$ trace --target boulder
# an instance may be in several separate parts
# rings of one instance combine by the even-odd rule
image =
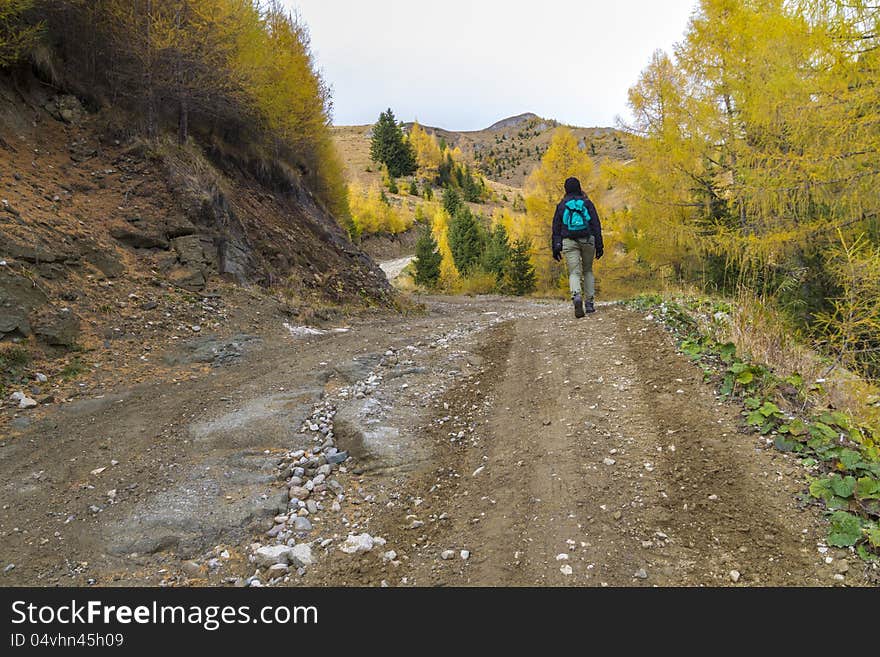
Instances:
[[[297,567],[305,567],[313,564],[314,560],[312,554],[311,547],[306,544],[298,544],[289,550],[289,559],[291,564]]]
[[[31,335],[31,327],[26,312],[16,307],[7,306],[5,307],[0,307],[0,336],[7,335],[11,335],[14,337],[27,337]]]
[[[358,535],[350,534],[342,544],[339,549],[346,554],[354,554],[368,552],[372,550],[374,546],[379,546],[384,545],[386,541],[382,538],[378,537],[373,537],[367,533],[363,533]]]
[[[160,235],[140,231],[130,226],[118,226],[111,228],[110,233],[113,238],[133,248],[150,249],[159,249],[166,250],[170,247],[168,241]]]
[[[70,313],[61,313],[37,325],[35,329],[35,333],[39,339],[51,346],[65,347],[69,348],[74,346],[80,334],[80,325],[79,320]]]
[[[195,225],[184,217],[176,216],[172,216],[165,219],[164,232],[169,239],[177,238],[185,236],[189,236],[195,233],[196,229]]]
[[[78,98],[72,95],[60,95],[54,97],[44,105],[45,109],[57,120],[70,124],[75,124],[81,121],[85,113],[82,105]]]
[[[124,273],[124,266],[120,260],[116,258],[112,249],[100,249],[93,245],[91,245],[82,249],[82,256],[85,261],[97,269],[107,278],[116,278],[120,276]]]
[[[277,564],[288,564],[290,561],[290,554],[291,548],[285,545],[276,545],[272,546],[264,546],[257,549],[254,553],[255,560],[258,566],[265,567],[270,567]]]
[[[172,268],[168,273],[168,277],[172,283],[182,288],[193,291],[197,291],[202,289],[206,286],[206,281],[204,273],[201,269],[192,266],[184,265]]]
[[[192,265],[201,265],[206,261],[201,239],[196,235],[187,235],[172,239],[171,244],[181,263]]]

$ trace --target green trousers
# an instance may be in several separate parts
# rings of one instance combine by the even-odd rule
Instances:
[[[595,239],[593,235],[588,238],[571,239],[565,238],[562,243],[562,251],[568,267],[570,288],[572,295],[581,294],[584,301],[593,301],[595,294],[595,280],[592,268],[595,252]]]

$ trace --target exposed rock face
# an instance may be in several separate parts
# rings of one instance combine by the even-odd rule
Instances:
[[[82,119],[85,113],[82,105],[77,97],[70,95],[61,95],[55,97],[47,102],[44,106],[46,110],[54,119],[70,124],[78,124]]]
[[[69,312],[61,312],[37,325],[35,332],[38,337],[47,344],[51,346],[70,348],[75,345],[80,333],[80,322],[73,314]]]
[[[132,248],[143,249],[160,249],[165,250],[169,248],[169,243],[162,235],[145,232],[131,227],[123,226],[117,226],[110,229],[110,233],[113,238]]]
[[[43,305],[47,299],[42,290],[32,284],[26,277],[11,273],[4,268],[0,268],[0,339],[12,337],[27,337],[31,335],[32,331],[29,315],[35,309]]]

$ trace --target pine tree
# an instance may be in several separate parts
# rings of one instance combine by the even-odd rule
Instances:
[[[507,269],[502,288],[505,293],[521,296],[536,291],[536,277],[535,270],[530,260],[529,252],[532,245],[526,240],[516,240],[513,244]]]
[[[454,217],[462,205],[462,201],[460,196],[454,188],[450,187],[443,192],[442,202],[444,210],[452,217]]]
[[[450,222],[448,239],[450,248],[455,266],[462,275],[466,276],[474,272],[481,260],[484,246],[483,232],[480,227],[475,216],[466,206],[462,205],[458,209]]]
[[[415,283],[431,288],[436,287],[440,274],[440,267],[442,259],[437,242],[433,236],[429,225],[422,231],[416,244],[415,273]]]
[[[389,175],[393,178],[411,175],[416,171],[417,167],[415,154],[410,144],[404,137],[402,129],[397,123],[390,107],[386,112],[381,113],[377,122],[373,128],[370,153],[373,160],[386,165]]]
[[[481,197],[481,188],[475,179],[469,167],[466,167],[465,170],[462,183],[462,194],[466,202],[479,202]]]
[[[511,254],[511,249],[507,231],[503,225],[499,223],[492,232],[489,238],[485,253],[483,259],[483,267],[486,271],[495,275],[498,281],[502,280],[507,269]]]
[[[410,195],[415,196],[419,196],[419,191],[417,183],[414,178],[410,183],[408,191]]]

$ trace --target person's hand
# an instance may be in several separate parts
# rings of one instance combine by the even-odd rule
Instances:
[[[596,250],[596,260],[601,259],[604,254],[604,249],[600,248]]]
[[[553,250],[553,257],[557,262],[561,261],[562,257],[562,255],[561,248],[558,248],[554,247]]]

